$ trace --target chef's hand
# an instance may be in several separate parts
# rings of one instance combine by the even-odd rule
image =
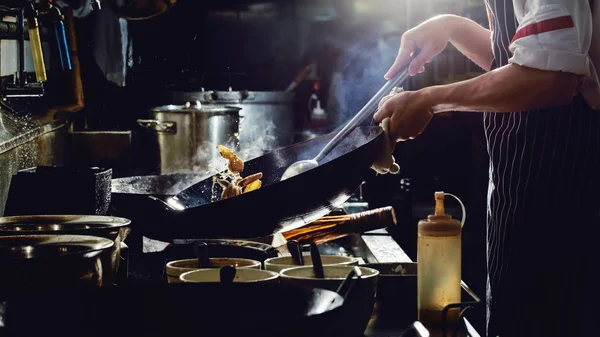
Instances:
[[[424,66],[428,63],[446,47],[450,38],[452,29],[448,26],[449,16],[445,15],[441,15],[430,19],[407,31],[402,35],[400,47],[398,54],[392,66],[384,76],[385,79],[389,79],[403,69],[415,51],[420,50],[411,62],[407,73],[412,76],[424,71]]]
[[[381,102],[379,110],[375,114],[373,119],[377,122],[381,122],[389,117],[389,125],[388,136],[391,141],[395,142],[413,139],[422,133],[434,115],[433,108],[427,103],[427,99],[420,92],[404,91],[385,97]]]
[[[385,133],[385,142],[380,155],[371,167],[374,170],[379,174],[385,174],[390,173],[395,174],[399,173],[400,169],[399,165],[395,161],[393,154],[395,148],[396,142],[391,139],[389,132],[390,118],[387,117],[380,121],[380,125]],[[385,102],[398,93],[403,92],[403,88],[400,87],[396,87],[386,96],[379,102],[378,109],[381,109]]]
[[[381,150],[381,154],[373,164],[371,167],[374,170],[379,174],[397,174],[401,171],[399,165],[395,162],[395,158],[392,154],[394,150],[396,142],[393,142],[388,135],[389,129],[389,124],[390,118],[386,118],[381,122],[381,126],[386,134],[385,144]]]

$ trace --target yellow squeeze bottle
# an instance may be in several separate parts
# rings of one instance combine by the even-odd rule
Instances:
[[[442,310],[449,304],[461,302],[461,244],[462,226],[461,222],[444,213],[444,192],[435,192],[435,213],[418,222],[417,264],[418,272],[417,276],[418,290],[418,320],[427,325],[439,325],[442,321]],[[448,310],[447,323],[457,322],[460,312],[458,308]]]

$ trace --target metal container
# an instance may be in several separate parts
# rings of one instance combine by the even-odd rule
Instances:
[[[209,172],[215,168],[214,160],[221,159],[216,145],[225,145],[237,151],[240,119],[240,108],[221,105],[186,105],[169,105],[156,107],[151,109],[152,119],[137,119],[138,124],[147,131],[146,136],[142,140],[145,150],[149,150],[149,165],[154,166],[153,171],[157,174],[163,174],[197,172]]]
[[[12,178],[4,214],[6,216],[34,215],[43,214],[56,214],[105,215],[111,203],[111,187],[112,169],[93,167],[71,167],[45,166],[39,165],[37,166],[21,170]]]
[[[240,126],[240,157],[245,160],[253,159],[270,151],[293,144],[294,132],[293,92],[274,91],[270,92],[244,91],[174,91],[169,93],[169,99],[175,104],[183,104],[187,102],[196,102],[212,104],[223,106],[232,106],[241,108],[240,114],[242,118]]]
[[[49,235],[58,235],[62,236],[79,235],[102,237],[111,240],[114,244],[101,255],[102,265],[102,280],[104,285],[112,285],[116,280],[121,261],[121,244],[125,239],[128,233],[127,227],[130,223],[129,219],[115,217],[101,216],[59,215],[35,215],[31,216],[22,216],[0,217],[0,238],[8,236],[12,237],[20,235],[34,235],[38,236]]]
[[[103,279],[102,274],[102,253],[113,246],[114,242],[108,239],[94,236],[70,235],[21,235],[0,237],[0,288],[5,289],[50,287],[54,289],[59,288],[82,286],[88,286],[97,287],[102,286]]]

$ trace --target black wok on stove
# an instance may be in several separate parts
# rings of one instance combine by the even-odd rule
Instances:
[[[335,292],[323,289],[297,287],[263,283],[235,283],[231,285],[213,284],[191,284],[184,283],[146,286],[94,288],[58,288],[48,291],[29,289],[6,290],[0,291],[0,299],[4,304],[4,310],[0,312],[0,336],[52,337],[57,336],[67,337],[84,336],[93,337],[172,336],[221,337],[256,336],[266,337],[287,336],[311,336],[336,335],[325,331],[329,329],[335,331],[337,324],[343,324],[344,320],[339,316],[345,297]]]
[[[270,153],[246,162],[243,176],[263,172],[263,187],[255,191],[225,200],[219,200],[222,189],[211,176],[184,190],[174,197],[146,198],[142,209],[135,209],[122,205],[116,208],[128,211],[123,214],[113,214],[129,218],[143,235],[160,240],[168,241],[178,238],[251,238],[269,235],[282,229],[300,226],[326,215],[347,200],[364,180],[375,174],[370,167],[384,148],[385,135],[380,127],[374,126],[358,127],[347,137],[321,162],[319,167],[282,182],[278,181],[287,167],[296,161],[313,158],[335,134],[330,134],[276,150]],[[216,195],[218,201],[211,202]]]

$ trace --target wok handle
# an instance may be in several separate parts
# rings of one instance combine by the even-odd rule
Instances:
[[[168,133],[176,133],[176,123],[168,121],[163,122],[158,120],[150,119],[138,119],[137,122],[141,127],[152,130],[157,132]]]
[[[395,88],[405,81],[408,77],[408,70],[412,57],[404,69],[397,74],[388,81],[383,86],[366,104],[336,135],[321,151],[314,159],[318,163],[324,159],[340,142],[343,139],[349,134],[367,118],[373,115],[377,109],[379,102]]]
[[[393,227],[397,226],[396,216],[393,207],[388,206],[353,214],[336,216],[328,216],[324,217],[304,226],[286,231],[282,233],[285,239],[289,240],[295,240],[302,244],[313,242],[320,244],[342,237],[352,234],[358,234],[378,229]]]
[[[346,299],[351,292],[355,284],[360,280],[362,276],[362,272],[358,266],[354,266],[350,272],[344,280],[340,285],[336,291],[340,295],[345,299]]]

